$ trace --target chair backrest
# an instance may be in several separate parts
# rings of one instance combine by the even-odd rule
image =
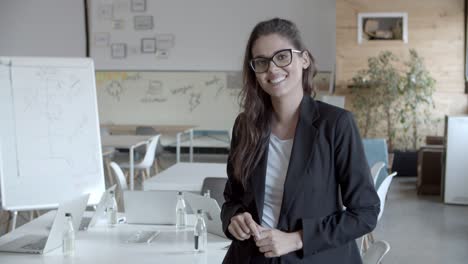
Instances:
[[[201,193],[202,195],[207,191],[205,190],[210,190],[210,196],[217,201],[220,207],[221,207],[225,200],[224,199],[224,194],[223,194],[227,180],[227,178],[213,177],[206,177],[203,182]]]
[[[379,197],[380,201],[380,211],[378,217],[378,219],[379,221],[383,213],[385,206],[386,197],[391,183],[393,178],[393,177],[397,175],[397,172],[393,172],[393,173],[389,175],[384,179],[382,183],[377,190],[377,193]]]
[[[110,162],[110,167],[112,168],[114,177],[120,190],[123,191],[128,190],[128,187],[125,176],[122,170],[118,164],[114,162]]]
[[[150,126],[137,126],[136,129],[136,135],[156,135],[161,134],[152,127]],[[158,142],[158,146],[156,149],[156,156],[160,155],[161,154],[163,150],[163,145],[162,147],[161,141]]]
[[[140,166],[147,167],[151,167],[152,163],[153,164],[155,157],[156,150],[160,137],[160,135],[155,135],[157,136],[152,137],[148,146],[146,150],[145,155],[143,159],[139,164]]]
[[[385,167],[385,162],[380,161],[376,163],[371,167],[371,174],[373,178],[374,182],[374,187],[377,181],[378,177],[380,174],[381,169]]]
[[[390,251],[390,246],[388,242],[381,240],[370,244],[370,246],[368,250],[363,254],[362,259],[363,264],[379,264],[387,253]]]
[[[375,185],[377,190],[382,182],[388,174],[387,168],[388,166],[388,150],[386,140],[382,138],[367,138],[362,140],[367,160],[370,168],[376,163],[381,161],[385,163],[385,167],[380,172],[378,176],[377,181]]]

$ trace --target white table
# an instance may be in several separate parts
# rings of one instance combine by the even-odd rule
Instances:
[[[148,143],[148,141],[155,135],[147,136],[125,135],[102,135],[101,138],[101,143],[102,147],[113,147],[118,148],[129,149],[130,179],[130,190],[134,190],[134,149],[140,146]]]
[[[200,192],[202,187],[203,180],[207,177],[222,177],[227,178],[226,169],[226,164],[218,163],[189,163],[179,162],[153,177],[143,182],[143,190],[172,190],[181,191]]]
[[[174,226],[138,225],[118,224],[115,228],[110,228],[101,222],[96,226],[86,231],[79,231],[76,237],[76,249],[74,257],[63,257],[61,247],[42,255],[9,253],[0,252],[0,263],[37,264],[71,263],[76,264],[87,263],[113,263],[117,264],[140,263],[168,263],[173,264],[184,263],[221,263],[227,251],[225,247],[230,244],[230,240],[213,235],[208,234],[208,249],[206,253],[197,253],[192,250],[193,246],[193,230],[189,227],[186,231],[176,232]],[[148,230],[158,230],[162,232],[149,244],[144,244],[126,243],[129,237],[139,231],[145,231]],[[8,239],[8,235],[0,237],[0,244],[5,243]],[[50,214],[40,220],[51,221]],[[42,221],[42,224],[38,224],[39,227],[44,226]],[[32,228],[31,226],[25,229]]]
[[[186,134],[190,135],[189,136],[189,161],[193,163],[193,145],[194,125],[143,125],[139,124],[127,125],[112,125],[110,124],[106,125],[102,124],[101,126],[109,129],[113,135],[135,135],[137,127],[150,127],[162,135],[160,140],[164,138],[164,136],[169,135],[176,135],[176,161],[180,163],[180,149],[181,137]]]

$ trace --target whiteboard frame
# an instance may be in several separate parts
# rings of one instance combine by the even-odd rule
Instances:
[[[99,127],[100,127],[98,110],[97,97],[95,73],[94,63],[92,59],[88,58],[43,57],[16,57],[0,56],[0,61],[9,61],[10,65],[10,77],[11,75],[11,68],[14,67],[14,62],[17,61],[22,62],[26,60],[32,59],[34,62],[30,64],[43,66],[42,61],[50,62],[55,61],[76,59],[75,67],[79,67],[81,65],[89,67],[90,74],[90,78],[93,84],[94,89],[91,92],[94,99],[92,103],[96,111],[96,122],[95,126],[97,130],[97,141],[99,146],[98,151],[98,172],[102,177],[98,186],[99,190],[94,193],[91,193],[90,199],[88,201],[88,205],[94,205],[98,204],[101,197],[105,191],[105,181],[102,154],[100,131]],[[58,197],[57,202],[52,203],[21,205],[10,205],[5,193],[6,187],[4,181],[5,180],[4,171],[5,173],[2,155],[3,147],[0,137],[0,191],[1,205],[4,210],[11,211],[25,211],[30,210],[51,209],[58,208],[60,203],[67,199]],[[62,63],[51,63],[47,66],[55,66]],[[76,196],[85,194],[83,191]],[[41,60],[41,64],[37,63]]]

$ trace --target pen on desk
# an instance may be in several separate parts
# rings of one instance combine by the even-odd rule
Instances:
[[[148,238],[147,242],[148,244],[152,242],[152,241],[159,233],[160,232],[155,232]]]

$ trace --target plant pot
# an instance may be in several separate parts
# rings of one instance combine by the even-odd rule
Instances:
[[[418,152],[416,151],[403,151],[395,150],[394,153],[394,157],[392,167],[392,172],[396,171],[398,173],[397,176],[408,176],[413,177],[417,176],[417,164]]]

